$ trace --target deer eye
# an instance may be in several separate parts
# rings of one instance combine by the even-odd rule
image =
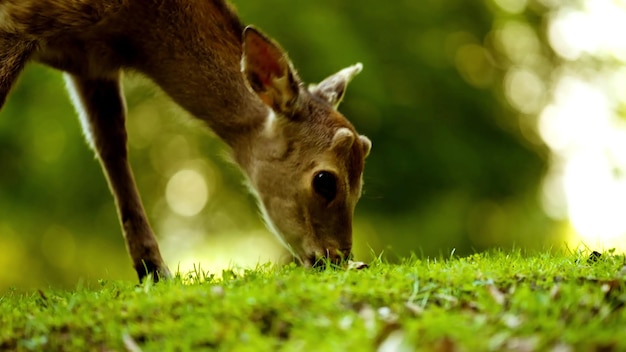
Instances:
[[[337,191],[337,180],[334,174],[330,172],[325,171],[321,171],[314,176],[312,184],[315,191],[317,193],[323,197],[329,202],[335,198]]]

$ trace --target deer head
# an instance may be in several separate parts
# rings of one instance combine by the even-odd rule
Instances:
[[[361,194],[364,161],[371,149],[371,141],[366,137],[358,134],[353,126],[336,108],[344,96],[347,83],[363,69],[360,63],[342,70],[319,83],[306,88],[299,78],[285,52],[274,42],[253,28],[246,27],[243,37],[242,73],[250,89],[267,107],[267,118],[246,153],[250,153],[246,165],[242,165],[257,196],[268,227],[273,231],[298,260],[306,266],[311,266],[319,259],[325,257],[335,262],[350,255],[352,244],[352,220],[355,206]]]

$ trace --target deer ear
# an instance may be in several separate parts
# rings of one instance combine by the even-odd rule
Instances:
[[[277,112],[282,113],[289,113],[298,100],[300,81],[287,55],[279,45],[253,27],[249,26],[244,29],[243,38],[242,72],[249,86],[261,99],[264,103]]]
[[[344,96],[347,85],[352,79],[355,76],[362,70],[363,66],[360,62],[356,64],[346,68],[328,77],[318,84],[309,86],[309,91],[310,93],[319,97],[326,101],[336,109]]]

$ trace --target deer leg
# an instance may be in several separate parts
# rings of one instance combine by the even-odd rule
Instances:
[[[153,274],[154,280],[172,277],[162,259],[157,242],[150,226],[141,201],[127,157],[127,135],[125,127],[125,104],[121,91],[119,72],[110,77],[95,79],[66,75],[66,79],[70,93],[79,113],[85,135],[97,154],[116,202],[117,209],[127,248],[140,281],[149,274]]]
[[[4,105],[7,96],[14,82],[26,63],[34,49],[35,45],[31,42],[24,42],[4,33],[0,32],[0,108]]]

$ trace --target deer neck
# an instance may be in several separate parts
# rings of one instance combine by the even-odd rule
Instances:
[[[243,25],[229,8],[221,7],[221,2],[211,2],[205,1],[186,7],[184,11],[162,11],[154,16],[148,29],[140,31],[144,54],[137,68],[149,76],[175,101],[194,116],[203,121],[224,141],[232,148],[237,161],[246,169],[253,145],[263,129],[270,112],[266,105],[247,87],[241,71],[242,37]],[[184,31],[177,23],[185,23]],[[181,17],[173,19],[172,15]],[[172,39],[177,33],[178,38]]]

